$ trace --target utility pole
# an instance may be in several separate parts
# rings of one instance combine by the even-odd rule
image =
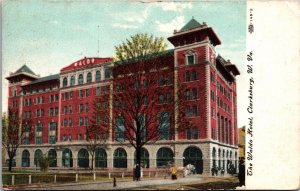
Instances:
[[[97,56],[99,57],[100,56],[99,51],[99,25],[97,26],[98,28],[98,40],[97,44],[98,42],[97,46],[98,44],[97,51]]]

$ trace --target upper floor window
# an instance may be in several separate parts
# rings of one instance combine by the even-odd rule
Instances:
[[[190,81],[190,72],[188,71],[186,71],[185,76],[185,80],[186,82]]]
[[[89,72],[87,75],[87,83],[91,83],[92,81],[92,74]]]
[[[164,84],[164,81],[162,76],[159,76],[158,85],[161,86]]]
[[[197,89],[195,88],[193,88],[192,91],[192,95],[193,99],[197,99],[198,95],[197,93]]]
[[[75,76],[73,76],[75,75],[71,76],[70,86],[74,86],[75,84]]]
[[[104,72],[105,74],[104,73],[105,80],[110,78],[110,69],[109,68],[105,68]]]
[[[195,57],[196,57],[194,52],[190,51],[189,50],[186,54],[186,64],[188,65],[192,65],[196,63]]]
[[[192,71],[192,80],[197,80],[197,72],[196,71]]]
[[[165,82],[167,86],[168,85],[172,82],[171,81],[170,76],[168,75],[167,74]]]
[[[99,81],[100,81],[101,77],[100,71],[96,71],[96,79],[94,80]]]
[[[43,127],[42,123],[37,123],[36,126],[36,131],[39,131],[37,132],[42,131],[43,131]]]
[[[63,80],[63,87],[66,87],[68,83],[67,77],[64,77]]]
[[[81,84],[83,84],[83,75],[81,74],[79,74],[78,78],[78,82],[79,86]]]

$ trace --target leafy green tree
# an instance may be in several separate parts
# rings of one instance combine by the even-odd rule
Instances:
[[[50,162],[50,160],[46,154],[43,155],[38,159],[41,171],[46,172],[48,170]]]
[[[139,59],[139,60],[148,55],[155,54],[163,51],[167,49],[167,45],[162,37],[153,37],[153,35],[150,35],[146,33],[143,34],[137,34],[133,36],[132,35],[130,39],[126,39],[126,41],[119,45],[115,47],[116,52],[116,56],[115,57],[116,61],[123,61],[127,60],[134,59],[134,60]]]
[[[7,142],[7,132],[8,120],[7,115],[8,114],[4,113],[2,115],[2,162],[4,165],[5,161],[5,144],[3,144]]]

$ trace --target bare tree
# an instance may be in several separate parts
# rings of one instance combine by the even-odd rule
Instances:
[[[101,121],[101,116],[106,116],[106,112],[107,112],[106,108],[101,107],[102,99],[98,98],[96,98],[93,103],[92,114],[89,118],[90,124],[89,122],[89,126],[85,128],[86,136],[86,141],[88,142],[87,146],[87,150],[89,151],[92,160],[91,169],[92,170],[94,169],[94,165],[95,155],[98,145],[102,145],[106,142],[106,138],[108,134],[107,122]]]
[[[18,115],[18,111],[14,111],[9,109],[8,114],[6,140],[2,143],[5,148],[7,152],[9,161],[9,169],[10,173],[12,170],[12,166],[13,160],[16,155],[16,152],[20,145],[24,143],[24,141],[28,141],[29,143],[29,139],[32,137],[31,124],[31,120],[21,120],[19,116]]]

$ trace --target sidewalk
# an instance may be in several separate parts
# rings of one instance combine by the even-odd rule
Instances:
[[[171,180],[169,177],[168,179],[158,178],[144,179],[140,181],[126,180],[120,179],[122,178],[116,179],[116,187],[113,187],[113,179],[110,180],[112,181],[94,181],[74,183],[60,184],[41,184],[31,185],[12,187],[9,189],[26,190],[80,190],[113,190],[128,189],[144,187],[151,186],[167,185],[174,184],[178,184],[191,182],[200,181],[204,179],[199,175],[192,175],[194,176],[189,176],[184,178],[180,178],[176,180]]]

